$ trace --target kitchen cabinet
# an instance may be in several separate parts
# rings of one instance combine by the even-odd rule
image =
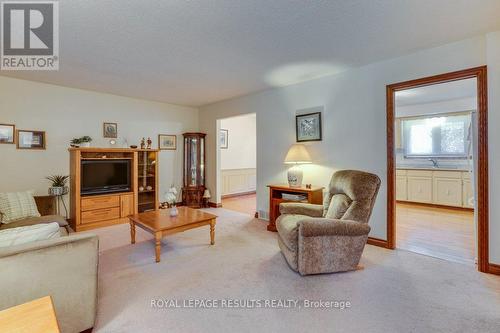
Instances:
[[[396,169],[396,200],[441,205],[455,207],[473,208],[472,200],[473,196],[473,191],[471,183],[470,173],[467,171],[433,170],[401,169]]]
[[[407,195],[408,201],[423,203],[432,203],[433,195],[432,197],[433,192],[432,181],[432,177],[408,176],[407,179]]]

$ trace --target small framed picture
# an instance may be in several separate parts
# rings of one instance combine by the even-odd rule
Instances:
[[[15,142],[15,125],[7,124],[0,124],[0,143],[7,144],[14,144]]]
[[[223,149],[228,149],[228,130],[224,129],[220,129],[220,148]]]
[[[321,116],[321,112],[315,112],[311,113],[303,114],[296,115],[296,142],[317,141],[321,141],[322,139]]]
[[[17,139],[16,141],[17,145],[17,149],[46,149],[45,131],[20,130],[17,130]]]
[[[107,122],[103,123],[103,137],[106,138],[117,138],[117,123],[105,123]]]
[[[176,135],[171,135],[161,134],[159,135],[158,136],[158,146],[160,150],[176,150]]]

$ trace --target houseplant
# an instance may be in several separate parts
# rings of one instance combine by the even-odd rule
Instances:
[[[80,147],[90,147],[90,143],[92,140],[92,138],[88,136],[84,136],[80,138]]]
[[[66,185],[69,177],[68,175],[52,175],[45,178],[47,179],[51,182],[51,186],[48,191],[49,195],[60,196],[58,195],[63,195],[67,193],[68,189]]]
[[[90,143],[92,140],[93,139],[89,136],[85,136],[78,138],[74,138],[70,141],[70,145],[73,147],[90,147]]]

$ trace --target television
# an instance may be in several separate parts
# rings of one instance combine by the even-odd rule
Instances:
[[[131,191],[131,160],[123,159],[116,159],[112,160],[81,160],[81,195],[91,195]]]

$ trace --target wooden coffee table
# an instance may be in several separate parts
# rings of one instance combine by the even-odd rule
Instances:
[[[210,226],[210,231],[211,245],[215,245],[215,228],[217,216],[198,210],[187,207],[178,207],[178,215],[174,217],[170,217],[170,209],[163,209],[141,213],[129,216],[131,232],[131,243],[135,245],[135,227],[137,226],[154,235],[155,239],[156,262],[160,262],[161,248],[161,240],[163,236],[180,232],[208,225]]]

